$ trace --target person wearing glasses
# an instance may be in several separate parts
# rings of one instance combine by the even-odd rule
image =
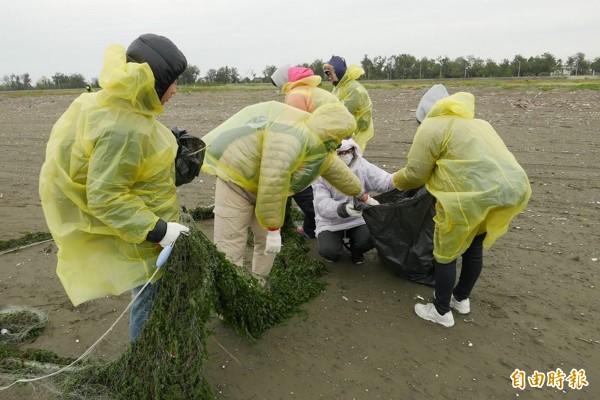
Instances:
[[[359,66],[354,64],[347,66],[344,58],[334,55],[328,62],[323,65],[324,72],[328,79],[334,86],[332,92],[345,106],[354,117],[356,121],[357,125],[352,137],[364,153],[368,141],[373,137],[374,133],[372,114],[372,102],[366,88],[356,80],[365,73],[364,69]]]
[[[322,178],[318,178],[313,184],[314,204],[316,219],[316,230],[319,253],[327,262],[335,262],[343,256],[345,246],[350,250],[351,260],[354,264],[362,264],[364,260],[364,253],[374,248],[369,230],[362,216],[362,207],[352,198],[341,193]],[[393,189],[392,175],[363,158],[362,151],[356,142],[350,138],[342,141],[336,151],[338,156],[352,171],[359,179],[366,193],[373,192],[383,193]],[[377,201],[369,196],[365,203],[371,205],[379,205]]]

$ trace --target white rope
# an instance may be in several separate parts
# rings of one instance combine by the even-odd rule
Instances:
[[[0,252],[0,255],[2,255],[6,254],[20,250],[31,247],[37,245],[53,241],[53,239],[48,239],[38,242],[32,243],[18,247],[10,249]]]
[[[9,385],[4,387],[0,387],[0,392],[7,389],[18,383],[24,383],[33,382],[48,378],[59,374],[67,370],[91,353],[91,352],[113,329],[116,325],[130,308],[134,302],[145,289],[147,286],[153,279],[159,270],[161,268],[157,268],[153,274],[144,285],[140,291],[135,295],[127,306],[121,314],[102,336],[92,345],[78,358],[70,364],[54,372],[40,377],[32,378],[27,378],[19,379],[15,381]]]

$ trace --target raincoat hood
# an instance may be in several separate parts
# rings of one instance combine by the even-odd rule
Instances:
[[[363,68],[355,64],[351,64],[353,65],[348,66],[346,72],[342,78],[340,78],[340,80],[339,84],[342,85],[346,82],[356,80],[366,73],[365,72]]]
[[[341,143],[337,149],[337,151],[346,151],[352,148],[354,148],[356,154],[360,154],[362,157],[362,151],[361,151],[359,146],[358,145],[354,140],[350,139],[343,139]]]
[[[309,68],[285,65],[278,68],[271,76],[272,83],[281,90],[281,92],[285,94],[294,88],[299,86],[306,85],[313,87],[317,87],[321,82],[322,78],[313,74],[315,73]]]
[[[103,105],[118,104],[123,107],[151,116],[155,116],[164,112],[164,108],[159,99],[154,88],[154,80],[152,71],[147,64],[127,63],[125,49],[122,45],[111,45],[107,49],[104,55],[104,64],[99,77],[99,84],[104,90],[97,92],[98,98]]]
[[[431,110],[427,113],[426,118],[441,116],[455,116],[469,119],[473,119],[475,115],[475,98],[471,93],[463,92],[459,92],[451,96],[439,100],[432,106]]]
[[[338,98],[330,92],[318,87],[321,82],[321,77],[313,74],[312,70],[301,67],[290,67],[288,76],[289,82],[285,83],[280,91],[285,95],[285,104],[292,106],[306,112],[313,113],[316,109],[325,104],[332,103],[339,103]]]
[[[349,136],[353,132],[356,127],[356,123],[345,107],[340,103],[329,103],[321,106],[314,111],[308,119],[306,123],[311,130],[318,135],[323,142],[333,140],[337,145],[345,138]]]
[[[354,149],[354,158],[349,166],[353,171],[359,163],[363,156],[362,151],[356,142],[352,139],[344,139],[336,150],[338,152],[342,151],[346,151],[352,148]]]
[[[316,76],[311,69],[306,68],[302,67],[291,67],[288,71],[288,82],[283,85],[282,89],[282,93],[287,93],[291,90],[295,88],[300,86],[305,85],[312,87],[317,87],[321,83],[322,79],[320,76]]]

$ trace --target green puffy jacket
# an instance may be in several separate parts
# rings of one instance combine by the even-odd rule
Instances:
[[[319,175],[348,196],[357,196],[362,193],[362,187],[358,179],[336,154],[335,149],[344,137],[348,136],[355,127],[355,121],[343,105],[339,102],[322,105],[311,114],[280,102],[270,101],[246,107],[202,138],[207,147],[202,171],[233,183],[257,195],[255,210],[258,222],[265,228],[280,228],[283,223],[287,197],[299,192],[309,186]]]

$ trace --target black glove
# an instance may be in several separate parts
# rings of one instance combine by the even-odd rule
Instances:
[[[350,202],[343,202],[345,203],[340,203],[337,208],[337,214],[342,218],[354,217],[363,215],[362,214],[362,210],[359,210],[355,209],[354,205],[349,203]]]

